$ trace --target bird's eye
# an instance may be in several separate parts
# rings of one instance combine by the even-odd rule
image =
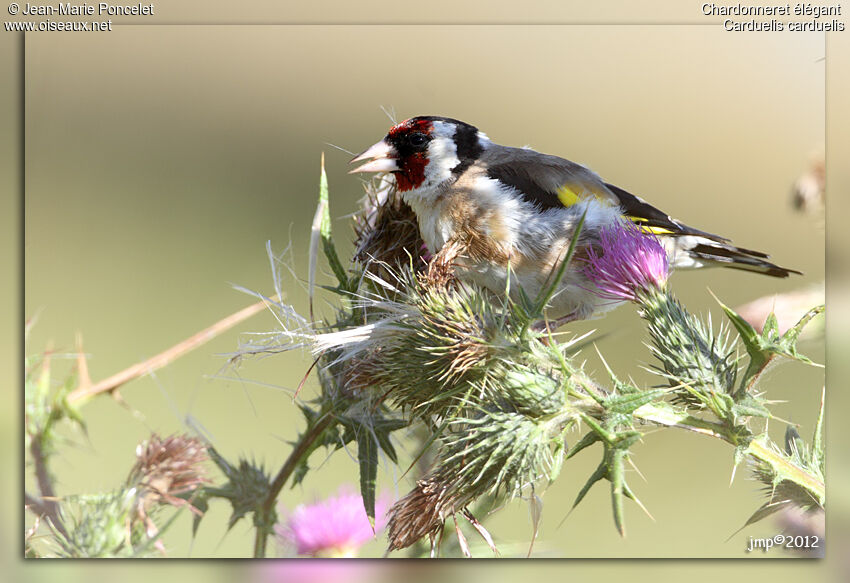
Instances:
[[[423,145],[427,142],[427,135],[420,133],[412,133],[408,138],[408,142],[411,146],[419,147]]]

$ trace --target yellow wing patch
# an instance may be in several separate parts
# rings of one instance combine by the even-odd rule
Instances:
[[[590,192],[587,189],[581,188],[581,195],[576,192],[569,184],[565,184],[557,189],[557,195],[560,202],[566,207],[570,207],[587,198],[587,195],[593,195],[600,201],[612,204],[608,199],[603,197],[596,193]],[[628,219],[637,224],[641,231],[656,235],[661,235],[674,233],[674,231],[663,227],[645,225],[639,224],[648,222],[648,218],[627,216]]]
[[[569,207],[574,205],[582,200],[586,199],[589,195],[593,195],[597,200],[611,204],[611,202],[606,198],[595,192],[593,192],[582,186],[579,186],[579,189],[575,189],[568,184],[564,184],[557,189],[557,196],[559,200],[564,206]]]
[[[637,224],[641,231],[657,235],[664,234],[669,234],[674,232],[669,229],[662,227],[644,225],[640,225],[639,223],[648,222],[648,219],[640,217],[635,217],[629,216],[625,218],[627,218],[633,222]]]
[[[568,185],[564,185],[557,189],[557,195],[559,200],[564,206],[569,207],[579,202],[580,198]]]

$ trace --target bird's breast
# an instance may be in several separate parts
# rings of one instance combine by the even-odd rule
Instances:
[[[462,250],[462,256],[475,262],[488,261],[506,265],[511,256],[514,236],[509,223],[509,219],[501,208],[471,191],[463,188],[451,188],[431,196],[408,196],[404,198],[413,209],[418,219],[421,236],[431,252],[436,253],[450,242]]]

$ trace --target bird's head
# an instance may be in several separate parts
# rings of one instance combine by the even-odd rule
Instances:
[[[351,162],[370,160],[354,169],[349,173],[368,172],[385,172],[394,174],[398,190],[402,193],[412,191],[423,192],[438,187],[449,180],[453,180],[476,160],[488,142],[487,137],[470,124],[450,118],[431,116],[419,116],[404,121],[392,127],[384,138],[351,160]]]

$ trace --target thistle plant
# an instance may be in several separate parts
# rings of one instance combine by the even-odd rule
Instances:
[[[28,507],[51,527],[55,556],[139,556],[164,553],[161,534],[181,510],[191,512],[196,531],[213,499],[225,500],[232,507],[228,530],[245,517],[255,530],[254,557],[266,557],[269,538],[275,536],[301,556],[346,556],[385,526],[388,552],[441,553],[448,532],[460,553],[470,557],[473,548],[463,531],[470,527],[495,554],[499,546],[483,524],[487,509],[520,497],[530,500],[536,529],[542,509],[536,489],[555,480],[572,457],[598,449],[599,463],[575,496],[574,508],[598,482],[608,482],[615,528],[624,536],[626,499],[644,509],[625,471],[645,432],[659,428],[685,430],[729,443],[735,468],[744,462],[767,495],[743,526],[782,510],[818,513],[825,507],[823,401],[813,437],[806,443],[790,425],[782,447],[767,435],[768,421],[777,421],[763,384],[764,372],[783,359],[812,364],[796,347],[804,326],[825,308],[816,307],[782,333],[772,315],[758,331],[732,309],[720,304],[729,324],[717,327],[694,316],[673,296],[665,250],[654,237],[627,223],[602,230],[596,247],[575,258],[581,224],[548,287],[538,295],[497,293],[455,279],[451,267],[435,260],[420,238],[416,218],[389,181],[377,179],[368,184],[362,210],[354,216],[355,251],[350,261],[340,259],[331,231],[329,187],[322,168],[319,198],[310,244],[308,315],[283,302],[284,291],[277,260],[271,253],[275,295],[251,292],[259,301],[155,357],[100,382],[92,384],[81,356],[75,373],[57,388],[50,381],[50,354],[30,358],[26,368],[27,444],[39,492],[27,495]],[[55,496],[48,461],[56,446],[55,424],[69,420],[82,425],[79,408],[97,394],[117,394],[119,386],[167,363],[266,306],[274,312],[279,328],[253,336],[232,355],[231,362],[293,350],[307,350],[313,360],[295,396],[305,426],[285,451],[276,472],[251,458],[229,461],[205,440],[188,436],[152,437],[137,449],[137,459],[126,482],[114,492],[87,496]],[[547,305],[566,269],[583,269],[601,298],[632,304],[646,323],[649,349],[661,384],[647,388],[622,380],[609,368],[605,379],[592,379],[576,356],[590,340],[553,333],[546,327]],[[301,485],[312,472],[311,454],[319,449],[356,451],[359,495],[343,492],[321,504],[296,506],[280,499],[284,487]],[[412,487],[387,510],[376,496],[379,460],[398,466],[411,477]],[[313,306],[320,289],[334,298],[332,314],[318,320]],[[412,461],[399,458],[397,447],[401,437],[415,443]],[[316,282],[322,256],[335,281],[323,287]],[[318,378],[318,393],[308,396],[301,390],[310,373]],[[219,471],[213,479],[201,468],[208,457]],[[29,553],[39,554],[32,543],[37,523],[27,536]]]
[[[794,326],[780,336],[774,315],[770,315],[761,333],[727,306],[720,304],[738,333],[750,360],[739,379],[739,361],[727,330],[721,328],[717,334],[688,312],[674,297],[667,286],[668,269],[664,250],[656,238],[626,224],[620,229],[603,231],[601,238],[602,254],[592,253],[586,272],[596,283],[603,297],[632,301],[638,305],[640,315],[647,321],[652,351],[660,363],[656,371],[669,382],[672,399],[670,403],[649,403],[634,412],[636,416],[662,425],[684,428],[718,437],[735,446],[735,465],[746,458],[753,467],[755,478],[767,486],[770,500],[748,520],[747,525],[790,504],[806,510],[822,510],[825,496],[823,477],[824,447],[822,435],[823,401],[810,452],[802,456],[795,442],[794,449],[784,453],[762,432],[754,428],[753,419],[773,420],[767,400],[757,384],[767,367],[783,357],[811,364],[810,360],[796,352],[796,342],[804,326],[825,308],[821,306],[812,309]]]
[[[153,433],[150,439],[138,445],[136,452],[137,460],[124,484],[115,490],[103,493],[66,496],[57,503],[55,512],[45,515],[52,534],[48,544],[40,548],[28,540],[28,556],[46,556],[84,558],[143,557],[166,553],[160,534],[172,524],[176,514],[167,520],[160,518],[165,507],[187,508],[196,513],[201,512],[191,504],[193,497],[207,481],[204,464],[207,460],[206,447],[199,439],[183,435],[176,435],[164,439]]]
[[[576,496],[576,506],[596,482],[609,481],[615,526],[625,535],[624,498],[643,506],[625,476],[632,449],[650,426],[685,429],[724,440],[735,448],[734,464],[747,460],[755,478],[769,487],[769,501],[751,517],[752,522],[789,503],[810,510],[824,507],[822,426],[809,447],[800,445],[792,456],[776,446],[766,434],[766,421],[774,418],[759,382],[765,369],[780,357],[810,362],[796,351],[796,340],[805,323],[824,308],[818,307],[781,336],[771,324],[760,333],[721,303],[747,353],[745,363],[728,326],[715,330],[688,312],[669,290],[667,257],[658,240],[630,224],[602,231],[599,244],[585,260],[572,259],[578,233],[550,287],[533,299],[520,290],[520,301],[456,280],[450,271],[428,263],[413,215],[388,182],[370,182],[362,212],[355,217],[356,253],[348,267],[339,260],[330,230],[327,184],[323,175],[311,249],[311,293],[320,245],[337,281],[329,290],[340,298],[334,317],[321,323],[297,315],[290,305],[269,301],[284,326],[280,330],[240,349],[240,356],[308,347],[314,357],[321,389],[315,400],[301,405],[308,427],[296,443],[302,453],[278,473],[278,486],[303,479],[308,454],[319,445],[335,448],[357,443],[361,491],[367,515],[373,520],[378,454],[398,464],[393,442],[396,430],[424,427],[427,435],[414,459],[428,455],[433,462],[388,512],[388,552],[407,548],[424,539],[431,541],[431,553],[436,555],[447,521],[454,521],[460,550],[468,556],[470,547],[459,524],[467,521],[495,551],[493,539],[472,511],[479,500],[505,500],[530,493],[539,482],[555,480],[565,461],[597,443],[602,448],[600,464]],[[547,303],[566,267],[584,270],[604,299],[633,302],[646,322],[656,367],[666,386],[645,388],[619,380],[611,370],[607,385],[592,380],[574,358],[585,338],[560,341],[534,324],[545,318]],[[567,447],[566,434],[585,430],[573,447]],[[258,534],[257,551],[265,548],[263,534]],[[271,489],[268,500],[276,498],[279,487]]]

